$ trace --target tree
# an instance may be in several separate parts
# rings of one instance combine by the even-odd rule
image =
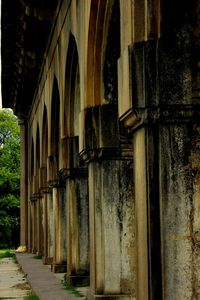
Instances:
[[[11,110],[4,109],[0,111],[0,247],[13,247],[19,244],[19,213],[20,202],[19,198],[20,190],[20,176],[19,172],[20,156],[20,145],[19,128],[17,120],[17,117],[13,114]]]

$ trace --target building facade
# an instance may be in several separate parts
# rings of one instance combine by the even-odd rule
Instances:
[[[87,0],[38,1],[24,0],[14,1],[2,0],[2,73],[3,105],[12,107],[18,116],[21,130],[21,246],[25,246],[28,252],[42,255],[44,264],[51,264],[52,272],[65,272],[69,281],[76,285],[89,286],[87,299],[187,300],[200,298],[200,126],[199,122],[200,86],[199,70],[200,66],[200,1],[190,1],[185,4],[179,1],[165,0]]]

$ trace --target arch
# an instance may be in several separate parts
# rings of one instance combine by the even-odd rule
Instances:
[[[30,178],[32,181],[32,179],[34,175],[34,141],[32,136],[31,143],[31,155],[30,170]]]
[[[105,32],[106,39],[104,40],[103,49],[103,56],[102,58],[103,62],[102,79],[103,83],[102,90],[103,97],[106,103],[112,103],[116,104],[118,101],[118,60],[120,56],[120,11],[119,0],[114,0],[111,13],[109,17],[108,24],[106,25]]]
[[[58,167],[59,159],[59,150],[60,130],[60,98],[58,84],[56,77],[54,77],[53,88],[52,93],[51,112],[51,128],[50,147],[50,153],[53,161],[54,167],[54,172],[57,173],[58,173],[58,171],[59,165]],[[57,174],[53,174],[56,175],[58,175]]]
[[[48,127],[47,110],[46,105],[44,105],[43,117],[42,126],[42,150],[41,159],[42,167],[47,167],[48,148]]]
[[[86,106],[93,106],[102,104],[102,101],[104,97],[104,86],[103,73],[105,73],[104,68],[104,61],[106,53],[105,48],[105,44],[107,44],[107,38],[111,39],[111,35],[109,31],[110,21],[112,16],[117,12],[117,17],[120,21],[120,15],[119,0],[108,0],[104,1],[92,0],[91,3],[91,10],[90,15],[88,37],[87,60],[87,83],[86,90],[87,88],[86,97]],[[118,36],[117,39],[120,45],[120,32],[117,28],[115,31],[112,30],[112,33],[117,32]],[[109,45],[114,48],[115,45]]]
[[[36,168],[35,173],[38,174],[40,166],[40,137],[39,126],[37,123],[37,127],[36,140],[36,153],[35,160],[36,158],[35,166]]]
[[[76,43],[74,36],[70,33],[69,39],[69,43],[66,62],[65,77],[65,93],[64,114],[63,131],[65,136],[75,136],[79,135],[79,123],[80,101],[80,77],[79,70],[78,53]]]

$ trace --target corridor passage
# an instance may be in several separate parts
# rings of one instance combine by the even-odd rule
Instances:
[[[26,295],[31,292],[30,286],[27,281],[26,277],[22,271],[18,263],[12,258],[4,258],[0,260],[0,298],[1,300],[6,299],[10,299],[8,300],[14,299],[23,300]]]

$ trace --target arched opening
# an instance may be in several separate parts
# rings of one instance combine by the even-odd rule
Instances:
[[[113,4],[111,15],[108,24],[106,32],[103,35],[107,37],[105,41],[104,55],[103,68],[103,97],[106,103],[110,103],[117,104],[118,98],[118,81],[117,62],[120,56],[120,13],[119,0],[115,0]]]
[[[36,187],[37,192],[39,192],[39,176],[40,160],[40,140],[39,125],[37,125],[36,143],[36,168],[35,173],[37,178]]]
[[[57,180],[59,168],[59,150],[60,130],[60,99],[58,85],[57,79],[54,76],[53,89],[52,94],[51,115],[51,139],[50,148],[51,146],[50,153],[51,154],[50,161],[50,165],[51,163],[50,170],[50,180]]]
[[[29,184],[30,188],[29,192],[30,194],[29,211],[30,218],[29,223],[29,230],[30,234],[29,243],[29,250],[30,252],[34,252],[34,226],[33,222],[34,218],[33,215],[33,188],[34,170],[34,145],[33,136],[31,140],[30,158],[30,163],[29,180]]]
[[[91,11],[89,25],[88,43],[87,64],[87,87],[86,106],[93,106],[107,103],[116,102],[118,86],[117,85],[117,60],[120,55],[120,9],[119,0],[107,1],[91,1]]]
[[[32,197],[33,190],[33,186],[32,184],[33,184],[34,168],[34,142],[32,137],[31,144],[31,158],[30,162],[31,160],[30,169],[30,181],[33,183],[31,184],[30,187],[30,194]]]
[[[120,55],[120,0],[94,1],[91,2],[91,9],[89,25],[87,67],[87,92],[86,96],[87,106],[93,106],[93,108],[86,108],[83,116],[85,128],[85,132],[88,132],[89,137],[85,136],[83,155],[89,160],[90,232],[90,276],[90,290],[92,294],[91,298],[106,295],[115,295],[116,299],[122,295],[135,296],[136,282],[135,266],[136,262],[135,251],[135,226],[133,184],[133,174],[132,163],[131,144],[125,135],[122,139],[118,117],[117,107],[118,99],[118,59]],[[112,274],[112,280],[109,282],[110,274]],[[94,142],[89,143],[90,139]]]
[[[70,33],[69,42],[66,64],[65,79],[65,97],[64,114],[63,131],[65,136],[73,136],[77,135],[78,137],[79,125],[80,100],[80,82],[78,58],[78,54],[75,40],[74,36]]]
[[[42,144],[43,142],[42,147],[42,166],[43,168],[47,168],[47,164],[48,150],[48,126],[47,113],[46,104],[44,107],[42,129]]]
[[[75,284],[89,285],[89,227],[88,194],[88,187],[87,168],[83,163],[79,154],[79,137],[80,131],[79,124],[80,102],[80,79],[78,53],[76,43],[74,36],[71,33],[69,39],[69,44],[66,63],[65,90],[65,117],[64,130],[66,138],[66,142],[68,151],[63,157],[66,161],[67,171],[68,175],[66,181],[67,211],[67,223],[68,227],[67,238],[67,273],[69,277],[69,280]]]
[[[42,206],[43,212],[42,216],[43,238],[43,260],[45,264],[49,264],[51,260],[50,257],[50,253],[49,248],[51,236],[50,233],[50,207],[48,199],[48,192],[47,173],[47,169],[48,147],[48,128],[47,109],[45,104],[44,107],[43,113],[42,132],[42,151],[41,166],[42,164],[40,175],[40,185],[42,193]]]
[[[35,191],[34,210],[34,225],[36,248],[38,256],[43,254],[43,236],[42,217],[42,210],[43,212],[42,205],[42,200],[40,192],[40,187],[41,189],[40,182],[40,177],[41,167],[40,169],[41,164],[40,157],[41,157],[40,152],[40,146],[41,148],[40,141],[40,135],[39,124],[37,125],[36,140],[36,161],[35,180]]]

